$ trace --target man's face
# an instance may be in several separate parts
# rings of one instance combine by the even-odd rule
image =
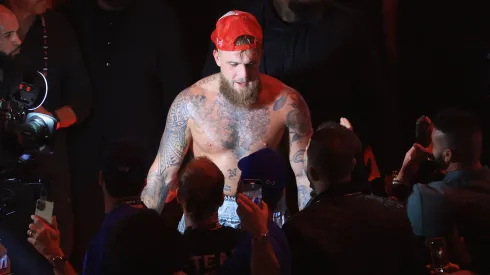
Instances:
[[[38,15],[41,14],[45,13],[48,7],[48,0],[12,0],[15,1],[17,6],[25,11],[29,12],[29,13]]]
[[[21,41],[18,36],[17,33],[19,26],[18,22],[16,18],[13,14],[2,14],[3,19],[0,23],[0,34],[1,32],[0,41],[0,51],[3,56],[12,57],[19,53],[20,49]]]
[[[256,102],[260,89],[260,75],[259,71],[260,55],[259,50],[255,49],[251,49],[246,51],[215,51],[214,56],[218,66],[221,68],[220,89],[220,93],[232,103],[239,106],[250,106]]]
[[[447,157],[446,151],[449,150],[444,133],[436,129],[435,128],[432,132],[432,137],[431,135],[433,147],[432,149],[434,158],[440,168],[445,169],[449,164],[449,160]]]

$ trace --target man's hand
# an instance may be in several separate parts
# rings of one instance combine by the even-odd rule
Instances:
[[[59,119],[57,128],[65,128],[70,126],[76,123],[77,119],[76,115],[71,107],[67,106],[63,106],[55,111],[57,116]],[[52,113],[47,110],[42,106],[41,106],[33,111],[36,112],[40,113],[54,117]]]
[[[404,159],[403,164],[396,179],[397,180],[403,182],[412,180],[416,178],[420,164],[430,156],[433,154],[430,149],[424,147],[419,144],[414,144],[406,154]]]
[[[27,233],[29,237],[28,240],[40,254],[50,261],[51,261],[53,257],[60,256],[64,256],[64,254],[60,247],[60,231],[59,233],[56,217],[52,217],[52,225],[50,225],[43,219],[37,216],[31,216],[33,223],[30,224]]]
[[[267,224],[269,213],[268,205],[264,202],[262,202],[260,207],[250,200],[249,198],[242,194],[238,194],[237,203],[238,204],[237,213],[240,218],[242,228],[246,231],[250,233],[254,238],[258,238],[264,234],[268,233],[268,228]]]
[[[341,125],[350,130],[353,131],[353,129],[352,125],[348,119],[343,117],[340,120],[340,125]]]
[[[10,261],[7,254],[7,250],[1,243],[0,246],[0,275],[7,274],[11,273],[10,272]]]

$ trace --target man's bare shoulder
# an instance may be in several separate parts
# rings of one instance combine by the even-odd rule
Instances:
[[[196,92],[204,93],[209,92],[214,92],[218,91],[219,85],[219,81],[220,75],[217,73],[204,78],[198,81],[190,87],[190,89],[195,91]]]
[[[219,74],[215,74],[200,80],[191,86],[184,90],[180,92],[177,96],[174,101],[174,106],[180,106],[184,105],[188,108],[193,107],[197,107],[202,106],[207,97],[209,97],[216,93],[215,86],[219,79]]]
[[[300,93],[294,89],[290,87],[278,80],[272,77],[268,76],[269,77],[265,78],[267,82],[266,86],[270,92],[269,91],[269,95],[273,98],[274,102],[272,107],[273,111],[277,111],[288,110],[292,108],[298,108],[298,104],[307,105]]]

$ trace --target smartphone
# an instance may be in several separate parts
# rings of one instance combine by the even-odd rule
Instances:
[[[244,179],[243,181],[242,179],[242,184],[241,189],[242,193],[255,203],[255,204],[260,205],[262,201],[262,181],[257,179]]]
[[[444,272],[444,268],[449,264],[447,257],[446,247],[446,243],[444,238],[432,238],[427,241],[430,251],[432,260],[431,269],[438,272]]]
[[[50,224],[52,223],[52,219],[54,207],[54,203],[46,200],[38,199],[36,203],[35,215],[42,218],[47,222]]]

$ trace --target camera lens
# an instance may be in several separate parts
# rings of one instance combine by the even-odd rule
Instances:
[[[36,208],[41,211],[43,211],[45,208],[45,203],[41,201],[38,201],[37,204]]]

